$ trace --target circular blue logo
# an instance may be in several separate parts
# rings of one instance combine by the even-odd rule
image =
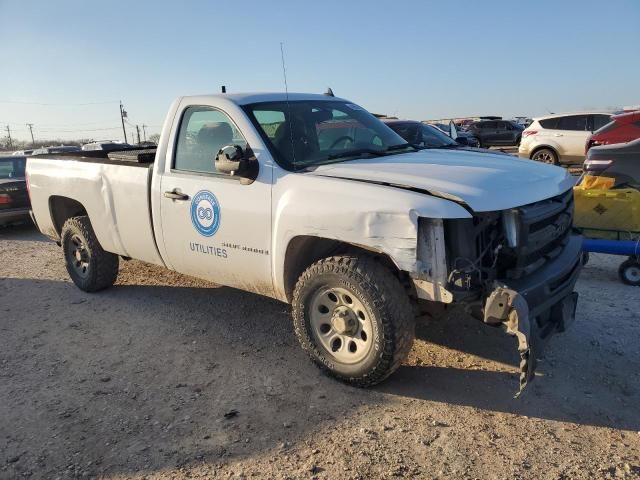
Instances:
[[[202,235],[206,237],[211,237],[216,233],[220,225],[221,216],[220,213],[220,206],[214,194],[205,190],[201,190],[194,195],[191,204],[191,217],[192,223],[197,231]]]

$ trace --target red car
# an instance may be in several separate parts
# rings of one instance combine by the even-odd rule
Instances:
[[[605,145],[609,144],[624,143],[640,138],[640,110],[612,116],[611,121],[592,134],[588,139],[585,146],[585,155],[592,146]]]

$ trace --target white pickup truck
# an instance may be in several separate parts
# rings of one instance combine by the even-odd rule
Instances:
[[[517,338],[521,362],[520,389],[533,377],[536,352],[553,332],[562,331],[575,316],[577,296],[573,289],[582,265],[581,238],[572,232],[573,202],[571,177],[561,168],[489,153],[413,147],[360,106],[331,95],[279,94],[225,94],[178,98],[170,107],[156,151],[82,152],[28,158],[27,174],[33,217],[41,232],[60,243],[70,277],[79,288],[91,293],[111,286],[117,278],[120,257],[136,259],[292,304],[293,326],[303,348],[321,369],[353,385],[370,386],[384,379],[398,367],[412,347],[416,316],[456,302],[487,325],[500,326]]]

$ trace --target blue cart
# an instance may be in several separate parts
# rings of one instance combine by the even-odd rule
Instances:
[[[617,239],[603,239],[585,238],[583,241],[583,251],[587,252],[602,253],[625,256],[629,257],[620,266],[618,271],[621,281],[626,284],[636,286],[640,286],[640,232],[618,232]],[[635,240],[626,240],[620,239],[622,233],[627,239],[630,235]]]

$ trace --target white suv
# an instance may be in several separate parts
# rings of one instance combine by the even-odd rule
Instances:
[[[586,112],[584,113],[557,114],[536,118],[531,125],[524,130],[519,148],[519,156],[552,164],[581,164],[585,158],[585,145],[591,133],[608,123],[612,114],[611,112]]]

